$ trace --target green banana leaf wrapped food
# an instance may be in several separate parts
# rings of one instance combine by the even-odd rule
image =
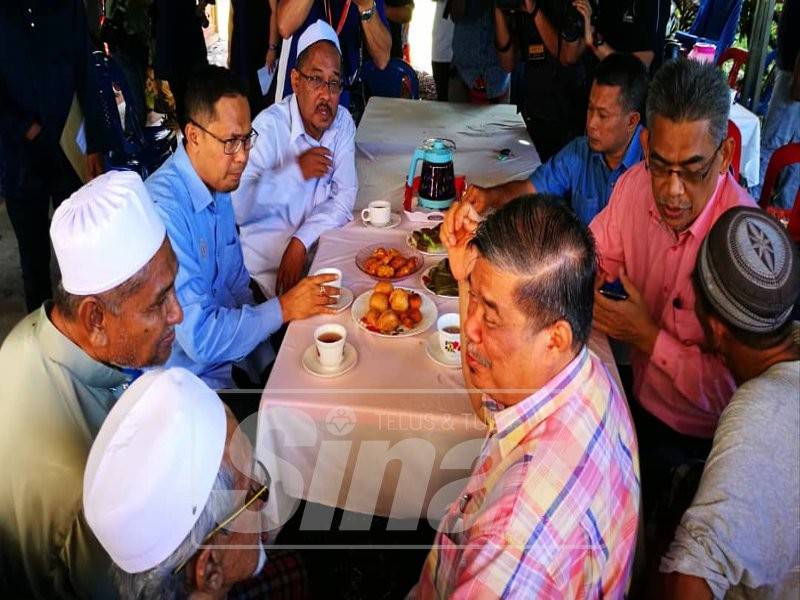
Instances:
[[[440,224],[432,228],[423,228],[419,230],[413,231],[411,235],[412,243],[418,250],[432,254],[439,253],[444,253],[445,249],[440,239]]]
[[[423,282],[426,287],[436,295],[454,297],[458,297],[458,285],[450,270],[448,259],[445,258],[434,266],[423,278]]]

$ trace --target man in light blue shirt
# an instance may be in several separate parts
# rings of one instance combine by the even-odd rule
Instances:
[[[491,188],[471,187],[467,199],[479,213],[490,207],[499,208],[512,199],[526,194],[545,193],[563,197],[586,226],[606,205],[616,182],[623,173],[642,159],[642,152],[639,140],[640,124],[647,88],[647,71],[642,62],[631,54],[611,54],[597,66],[590,94],[586,123],[586,135],[573,140],[533,173],[529,179],[514,181]]]
[[[184,311],[184,322],[176,328],[176,342],[167,366],[182,366],[194,372],[214,389],[233,387],[231,368],[233,363],[249,358],[245,365],[250,374],[258,373],[275,357],[266,339],[286,322],[332,311],[326,306],[336,301],[328,296],[324,284],[336,278],[330,275],[306,278],[282,295],[257,305],[249,288],[250,278],[244,266],[230,195],[238,186],[256,135],[252,129],[247,98],[238,80],[227,69],[210,66],[197,73],[187,86],[185,101],[185,123],[181,123],[184,137],[175,154],[147,180],[146,185],[164,222],[179,264],[176,285],[177,296]]]

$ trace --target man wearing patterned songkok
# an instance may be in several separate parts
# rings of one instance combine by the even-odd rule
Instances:
[[[0,421],[7,426],[0,440],[3,475],[0,479],[0,580],[20,597],[51,598],[108,597],[113,594],[108,574],[109,560],[87,526],[81,509],[83,472],[89,447],[109,411],[135,374],[131,370],[165,363],[175,340],[174,326],[182,320],[182,311],[176,299],[174,283],[178,266],[163,225],[139,176],[131,172],[111,172],[94,179],[61,204],[53,216],[50,234],[62,275],[53,303],[47,302],[16,325],[0,349]]]
[[[711,348],[724,358],[739,386],[720,419],[697,494],[678,527],[674,541],[660,564],[667,577],[670,599],[718,598],[795,599],[800,595],[800,545],[797,540],[800,511],[800,353],[791,316],[800,295],[800,260],[782,225],[759,209],[733,208],[721,216],[701,247],[694,275],[698,312]]]

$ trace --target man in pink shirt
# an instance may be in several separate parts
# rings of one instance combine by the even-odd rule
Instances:
[[[607,283],[619,279],[629,298],[615,301],[599,292],[595,295],[594,326],[611,337],[629,345],[633,379],[633,398],[629,398],[640,443],[645,514],[660,485],[668,482],[668,469],[693,458],[705,458],[719,417],[736,387],[733,379],[723,362],[704,347],[703,331],[694,311],[695,296],[690,278],[700,245],[718,217],[730,207],[755,203],[728,171],[735,145],[726,135],[730,104],[729,91],[722,74],[714,66],[683,59],[665,64],[655,75],[648,91],[647,128],[641,135],[645,160],[620,178],[606,207],[590,224],[597,246],[601,271]]]

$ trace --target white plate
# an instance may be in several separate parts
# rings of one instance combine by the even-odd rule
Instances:
[[[306,349],[302,357],[302,365],[307,372],[318,377],[330,378],[339,376],[349,371],[357,364],[358,356],[357,352],[351,344],[346,342],[344,349],[343,359],[339,366],[335,367],[327,367],[321,364],[319,360],[316,344],[313,344]]]
[[[417,247],[411,234],[409,234],[406,239],[408,246],[416,250],[422,254],[428,256],[447,256],[447,251],[444,247],[440,252],[431,252],[423,250]]]
[[[458,293],[454,296],[439,294],[436,293],[425,284],[424,278],[428,276],[431,270],[438,265],[434,264],[422,271],[420,275],[420,284],[423,289],[429,293],[439,297],[446,298],[458,298]]]
[[[341,312],[347,308],[352,304],[354,297],[352,291],[341,286],[340,291],[339,298],[336,304],[329,306],[338,313]]]
[[[397,227],[401,223],[402,219],[401,215],[397,213],[391,213],[391,215],[389,223],[383,226],[378,226],[368,222],[362,220],[362,224],[364,227],[376,229],[391,229]]]
[[[461,362],[460,353],[456,354],[456,359],[451,359],[449,354],[442,351],[439,341],[439,333],[438,331],[427,337],[425,344],[426,353],[431,360],[442,366],[450,368],[461,368]]]
[[[420,308],[422,319],[416,326],[410,329],[406,329],[402,325],[394,332],[390,334],[386,334],[370,329],[362,320],[369,310],[369,300],[374,290],[368,290],[355,299],[352,306],[351,315],[356,324],[369,333],[383,337],[406,337],[415,335],[425,331],[436,321],[438,314],[435,304],[425,295],[419,290],[402,286],[395,286],[395,289],[401,289],[419,294],[422,299],[422,304]]]

